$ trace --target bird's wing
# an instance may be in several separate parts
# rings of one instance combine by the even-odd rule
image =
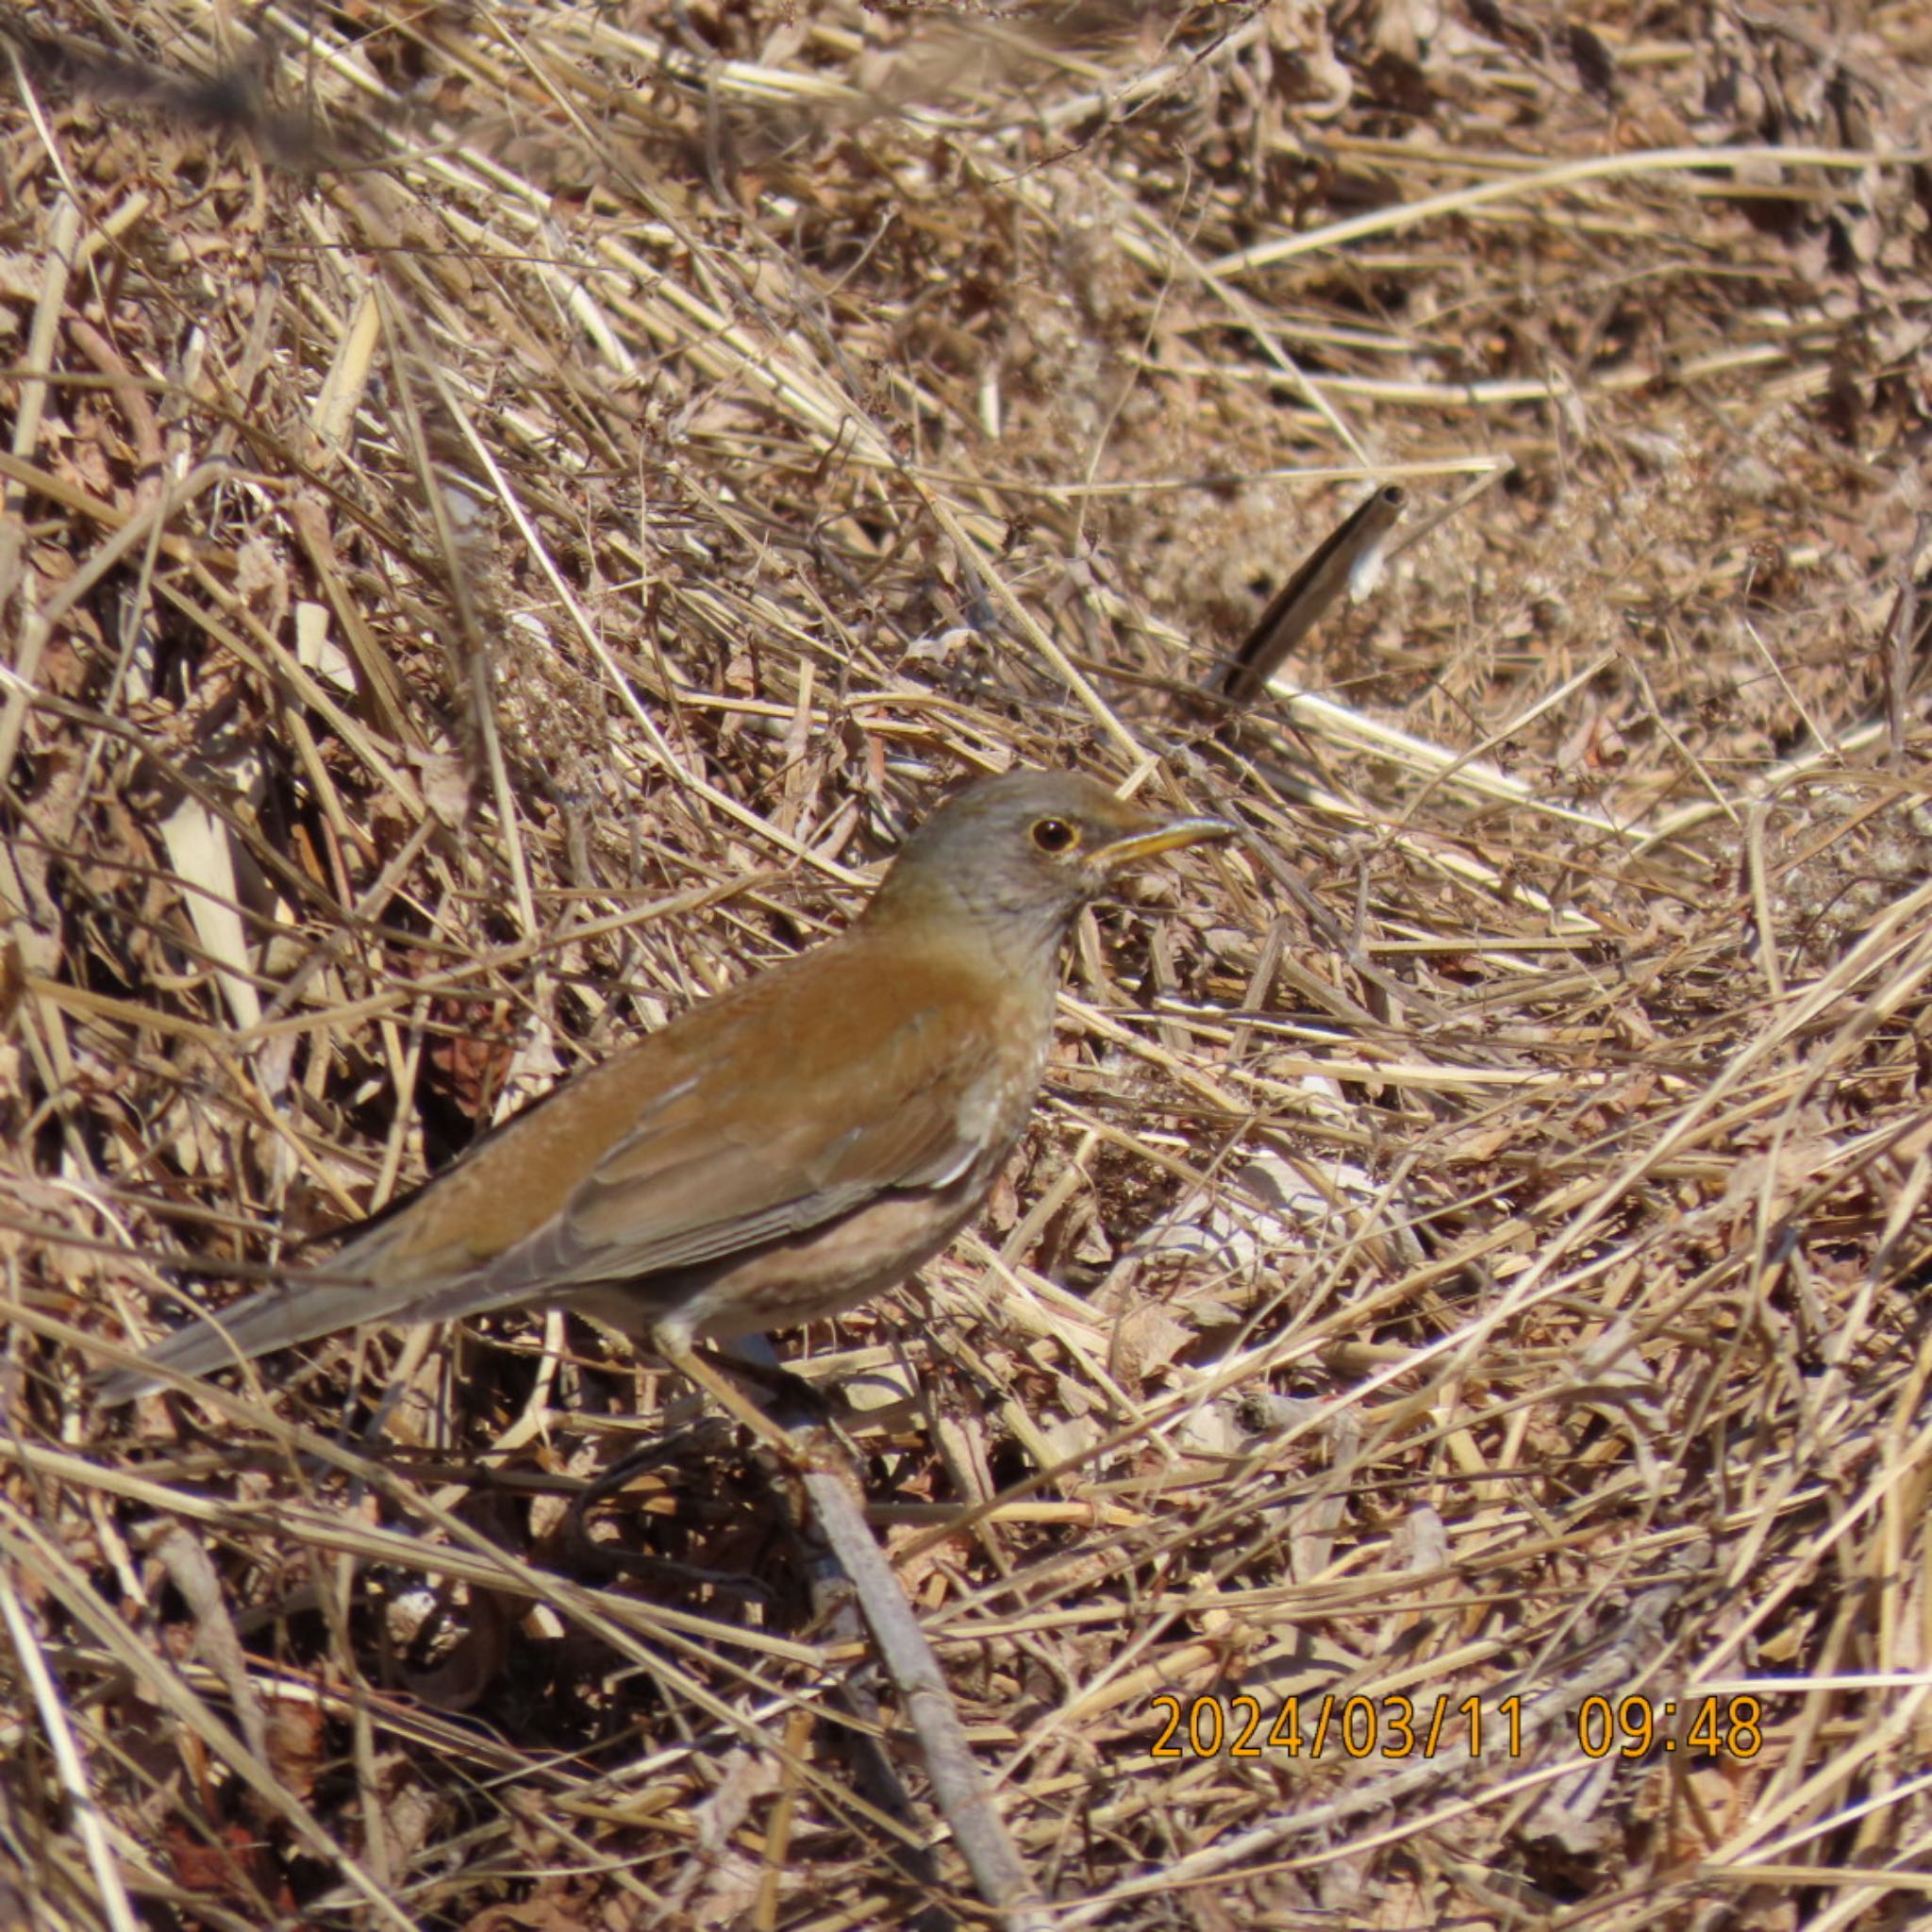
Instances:
[[[768,995],[763,981],[717,1012],[717,1023],[677,1040],[687,1062],[675,1077],[647,1081],[634,1098],[628,1125],[572,1188],[557,1213],[525,1238],[432,1291],[413,1312],[443,1319],[580,1287],[692,1266],[837,1219],[883,1192],[944,1188],[997,1150],[1030,1093],[1030,1082],[986,1045],[992,1028],[985,977],[926,969],[890,989],[875,987],[866,1008]],[[774,1037],[771,1014],[802,1012],[816,1018]]]
[[[851,972],[847,940],[774,969],[583,1074],[499,1128],[417,1195],[358,1234],[324,1266],[190,1324],[153,1345],[148,1361],[191,1375],[354,1325],[391,1320],[448,1320],[590,1285],[690,1265],[824,1223],[887,1191],[945,1186],[1009,1134],[1032,1091],[1024,1073],[1015,1094],[988,1041],[1002,1036],[1002,1001],[1020,996],[995,979],[929,964],[901,974]],[[103,1384],[107,1401],[126,1400],[153,1383],[128,1371]],[[1028,1050],[1043,1017],[1024,1016]]]

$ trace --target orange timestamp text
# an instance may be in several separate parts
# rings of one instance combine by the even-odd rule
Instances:
[[[1161,1724],[1148,1755],[1158,1761],[1214,1757],[1258,1758],[1276,1751],[1291,1757],[1432,1758],[1446,1751],[1517,1757],[1524,1756],[1523,1699],[1515,1694],[1488,1702],[1474,1693],[1456,1702],[1443,1693],[1420,1705],[1404,1695],[1287,1696],[1274,1714],[1253,1694],[1155,1695],[1148,1706]],[[1764,1749],[1762,1704],[1749,1693],[1684,1701],[1631,1695],[1614,1701],[1597,1694],[1583,1699],[1574,1715],[1576,1743],[1588,1757],[1642,1758],[1656,1752],[1750,1760]]]
[[[1316,1697],[1287,1696],[1272,1718],[1260,1700],[1244,1692],[1225,1697],[1208,1693],[1187,1700],[1167,1692],[1152,1697],[1149,1707],[1165,1721],[1149,1755],[1166,1760],[1220,1756],[1258,1758],[1274,1751],[1294,1757],[1342,1755],[1352,1758],[1431,1758],[1445,1751],[1462,1750],[1473,1759],[1488,1749],[1512,1757],[1523,1755],[1522,1699],[1513,1695],[1487,1704],[1474,1693],[1456,1703],[1443,1693],[1421,1707],[1405,1695],[1339,1697],[1331,1692]]]
[[[1751,1760],[1764,1748],[1764,1715],[1760,1700],[1747,1692],[1723,1697],[1709,1695],[1694,1700],[1657,1699],[1633,1693],[1614,1702],[1599,1694],[1583,1699],[1576,1717],[1578,1745],[1586,1756],[1599,1760],[1614,1754],[1625,1758],[1641,1758],[1655,1752]]]

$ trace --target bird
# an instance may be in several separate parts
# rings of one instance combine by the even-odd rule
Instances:
[[[902,1282],[946,1246],[982,1205],[1031,1116],[1051,1044],[1062,944],[1077,914],[1141,861],[1238,832],[1223,819],[1155,812],[1080,773],[1020,769],[971,782],[940,806],[905,841],[863,913],[842,933],[704,1001],[521,1109],[400,1204],[355,1228],[325,1267],[300,1271],[221,1311],[203,1310],[99,1386],[108,1406],[353,1325],[441,1322],[518,1307],[566,1306],[644,1341],[749,1427],[771,1433],[768,1419],[697,1351],[699,1338],[721,1343],[841,1311]]]

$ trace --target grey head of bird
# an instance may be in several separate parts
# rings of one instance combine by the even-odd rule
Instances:
[[[1239,827],[1213,818],[1168,815],[1118,797],[1100,782],[1075,773],[1021,770],[976,781],[950,798],[907,839],[864,917],[874,929],[906,921],[935,921],[956,927],[961,919],[999,935],[1004,948],[1031,958],[1054,953],[1081,908],[1110,891],[1124,869],[1186,845],[1234,836]]]

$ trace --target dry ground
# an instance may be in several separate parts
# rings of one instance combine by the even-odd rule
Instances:
[[[1190,859],[1081,930],[1048,1102],[981,1230],[905,1293],[781,1347],[867,1402],[865,1490],[1058,1927],[1901,1925],[1925,1910],[1932,1829],[1932,1343],[1925,1325],[1932,891],[1919,595],[1932,315],[1932,23],[1915,4],[1538,8],[1510,0],[965,8],[345,0],[333,9],[67,0],[11,18],[94,49],[13,43],[0,102],[5,996],[0,1924],[40,1926],[836,1927],[980,1921],[908,1752],[900,1810],[856,1744],[880,1722],[765,1477],[708,1424],[571,1535],[571,1494],[689,1399],[612,1337],[562,1320],[498,1321],[449,1350],[389,1333],[317,1346],[236,1394],[96,1412],[89,1350],[175,1318],[174,1255],[257,1267],[408,1185],[553,1076],[850,916],[867,867],[950,779],[1016,760],[1078,764],[1243,820],[1248,845]],[[1327,612],[1244,722],[1189,698],[1300,558],[1377,483],[1410,499],[1380,582]]]

